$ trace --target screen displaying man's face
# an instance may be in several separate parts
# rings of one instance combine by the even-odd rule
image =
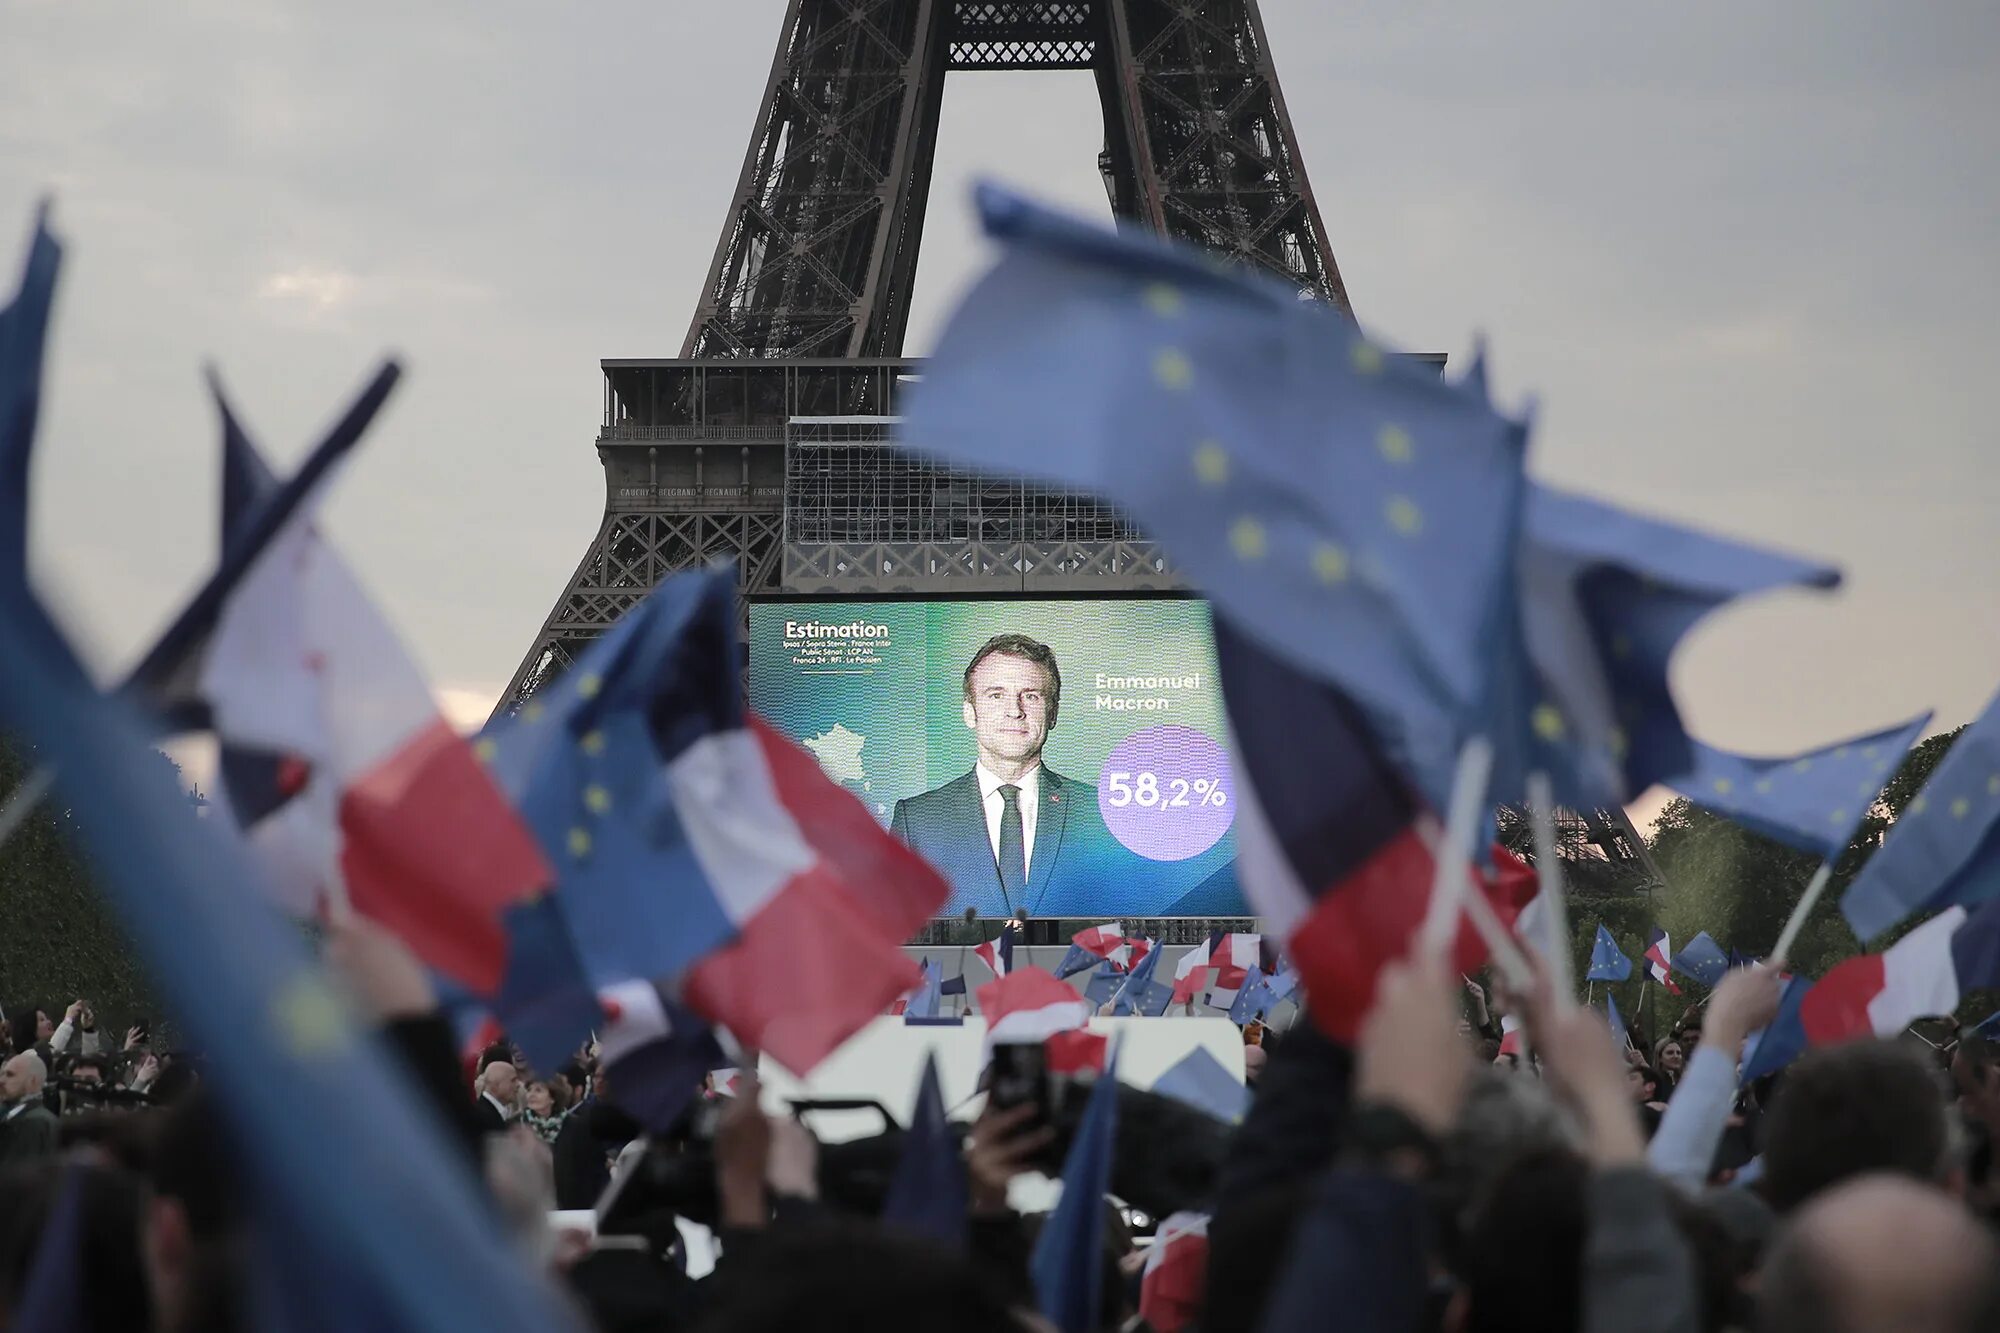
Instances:
[[[1048,730],[1048,679],[1042,667],[1033,661],[1003,652],[993,652],[980,661],[970,676],[970,697],[964,704],[964,722],[975,734],[981,758],[1013,764],[1031,760],[1041,752]]]

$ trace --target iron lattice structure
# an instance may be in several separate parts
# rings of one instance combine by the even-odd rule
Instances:
[[[1347,308],[1347,297],[1304,172],[1255,0],[1079,0],[1008,3],[973,0],[793,0],[725,228],[683,348],[683,356],[881,357],[900,353],[920,249],[945,76],[952,70],[1091,70],[1103,109],[1104,147],[1099,159],[1115,213],[1278,275],[1309,293]]]
[[[957,70],[1085,70],[1094,76],[1104,114],[1101,166],[1114,212],[1278,275],[1305,293],[1347,309],[1347,296],[1310,191],[1255,0],[989,0],[792,0],[729,214],[679,360],[606,360],[598,453],[607,477],[606,511],[597,534],[498,705],[515,708],[660,581],[674,572],[730,560],[746,593],[1144,589],[1179,586],[1167,555],[1099,501],[939,469],[886,447],[900,377],[914,368],[899,358],[920,247],[945,74]]]
[[[1102,502],[938,467],[889,448],[899,388],[917,366],[900,358],[923,231],[945,75],[956,70],[1082,70],[1094,75],[1104,119],[1100,166],[1114,213],[1275,276],[1311,298],[1350,308],[1287,114],[1256,0],[791,0],[729,213],[679,359],[603,361],[604,401],[597,450],[606,475],[606,510],[598,532],[497,706],[515,709],[668,575],[721,562],[734,563],[745,594],[1138,590],[1181,586],[1168,555]],[[1593,819],[1607,858],[1643,857],[1644,845],[1617,811]]]

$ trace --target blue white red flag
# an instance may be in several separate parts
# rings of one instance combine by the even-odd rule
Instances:
[[[1040,968],[1024,967],[979,988],[975,996],[981,1015],[986,1019],[988,1042],[1043,1042],[1055,1033],[1085,1026],[1091,1017],[1090,1004],[1071,987]]]
[[[1663,928],[1655,927],[1650,934],[1644,956],[1647,964],[1649,977],[1663,986],[1672,994],[1679,995],[1681,990],[1671,977],[1671,947],[1669,934]]]
[[[664,582],[558,680],[483,737],[481,751],[559,869],[558,905],[587,976],[598,990],[640,978],[669,987],[696,1013],[797,1072],[806,1071],[919,979],[899,946],[943,904],[949,889],[937,872],[884,831],[861,804],[825,777],[814,759],[744,712],[738,695],[734,587],[727,574],[703,573]]]
[[[995,939],[984,941],[972,951],[984,962],[996,978],[1006,977],[1012,969],[1013,953],[1018,933],[1011,923],[1006,925]]]
[[[1338,690],[1291,668],[1238,634],[1225,615],[1215,617],[1216,650],[1235,740],[1240,878],[1247,897],[1269,931],[1280,938],[1310,997],[1307,1009],[1317,1024],[1338,1039],[1352,1041],[1373,1001],[1376,979],[1384,965],[1406,954],[1426,913],[1434,875],[1431,841],[1440,833],[1400,775],[1379,753],[1367,721]],[[1503,924],[1511,925],[1537,891],[1534,871],[1496,848],[1494,875],[1478,877],[1478,886]],[[1487,950],[1470,922],[1464,922],[1453,950],[1453,967],[1469,973],[1484,963]]]
[[[1172,1214],[1160,1222],[1142,1270],[1139,1311],[1146,1325],[1154,1333],[1182,1333],[1195,1325],[1204,1303],[1209,1254],[1208,1226],[1210,1218],[1206,1213],[1185,1211]]]
[[[1972,909],[1955,904],[1922,924],[1882,953],[1860,955],[1843,961],[1821,978],[1803,1000],[1799,1015],[1810,1043],[1819,1044],[1867,1036],[1892,1037],[1919,1018],[1954,1015],[1962,999],[1971,991],[2000,985],[2000,899]]]

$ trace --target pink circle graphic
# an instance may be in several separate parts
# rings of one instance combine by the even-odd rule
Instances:
[[[1098,774],[1096,786],[1099,809],[1106,827],[1123,846],[1145,859],[1176,863],[1199,855],[1215,845],[1233,825],[1236,808],[1228,756],[1222,745],[1206,734],[1186,726],[1165,723],[1138,731],[1118,742]]]

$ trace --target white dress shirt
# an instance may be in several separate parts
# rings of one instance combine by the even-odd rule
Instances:
[[[512,1109],[493,1095],[490,1091],[482,1091],[482,1098],[493,1106],[501,1115],[503,1121],[511,1122],[514,1118]]]
[[[1023,839],[1023,865],[1024,883],[1032,861],[1038,810],[1041,766],[1038,761],[1035,766],[1012,783],[1020,789],[1016,799],[1021,815]],[[982,764],[975,764],[975,774],[980,790],[989,839],[997,868],[1000,851],[1001,824],[1006,802],[998,789],[1008,782],[991,772]]]

